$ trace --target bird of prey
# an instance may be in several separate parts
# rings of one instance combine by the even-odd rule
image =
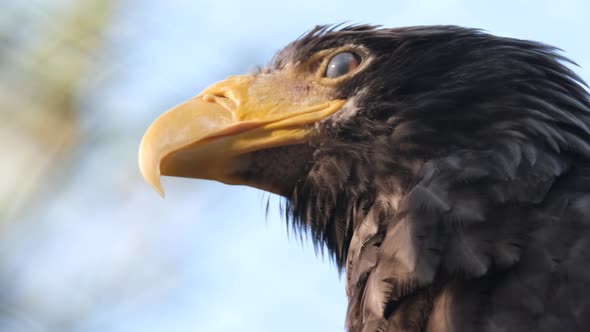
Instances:
[[[344,274],[348,299],[346,327],[349,332],[403,331],[590,331],[590,98],[584,82],[567,65],[568,61],[557,48],[536,42],[494,36],[480,30],[453,26],[424,26],[393,29],[364,25],[343,27],[317,26],[276,54],[270,65],[248,75],[232,76],[205,89],[199,95],[161,115],[145,133],[139,149],[139,165],[144,178],[161,193],[160,175],[207,179],[259,188],[285,197],[288,222],[309,233],[317,246],[325,247]]]

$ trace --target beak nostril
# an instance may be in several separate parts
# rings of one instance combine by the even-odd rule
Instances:
[[[202,95],[199,97],[205,102],[210,103],[214,103],[218,104],[222,106],[226,109],[229,110],[234,109],[237,107],[236,102],[227,96],[222,92],[216,93],[218,92],[212,92],[214,93],[209,92]]]
[[[217,96],[213,94],[207,93],[202,96],[203,101],[208,102],[215,102]]]
[[[203,100],[207,102],[214,102],[218,100],[219,99],[228,99],[229,97],[226,91],[210,91],[212,92],[208,92],[202,95]]]

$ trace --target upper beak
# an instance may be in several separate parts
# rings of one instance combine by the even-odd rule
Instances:
[[[154,121],[144,135],[139,147],[139,167],[143,176],[150,185],[162,195],[164,194],[160,179],[161,175],[211,179],[232,184],[245,184],[235,173],[232,163],[236,157],[254,151],[281,146],[304,143],[309,135],[309,124],[316,122],[330,115],[342,107],[344,100],[331,100],[316,96],[298,96],[266,79],[255,76],[243,75],[230,77],[211,86],[195,97],[167,111]]]

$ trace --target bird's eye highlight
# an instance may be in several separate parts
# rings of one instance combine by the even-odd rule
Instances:
[[[333,57],[328,64],[327,69],[326,67],[325,77],[330,78],[337,78],[352,72],[359,66],[361,61],[360,57],[356,54],[351,52],[342,52]]]

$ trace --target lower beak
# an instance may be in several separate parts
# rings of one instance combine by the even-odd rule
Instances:
[[[236,173],[232,164],[237,157],[254,151],[282,146],[306,143],[310,132],[309,125],[330,115],[342,107],[344,100],[328,100],[315,97],[308,101],[294,98],[289,91],[283,91],[256,76],[234,76],[211,86],[195,97],[167,111],[154,121],[144,135],[139,147],[139,166],[142,174],[148,183],[163,196],[164,192],[160,180],[161,175],[209,179],[231,184],[246,184]]]

